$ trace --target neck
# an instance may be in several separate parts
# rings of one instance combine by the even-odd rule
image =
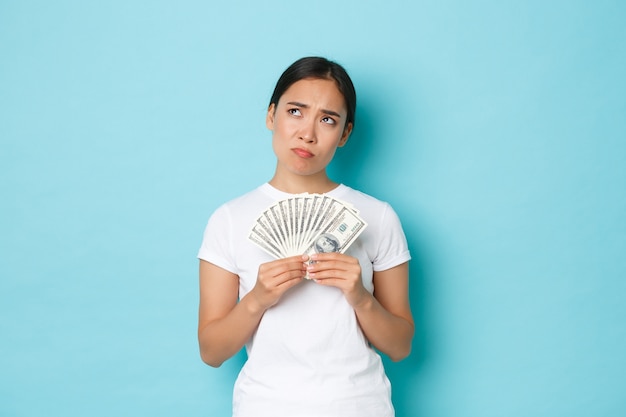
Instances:
[[[305,176],[300,176],[296,175],[290,176],[279,175],[276,173],[268,183],[278,190],[292,194],[309,193],[318,193],[320,194],[328,192],[334,189],[339,185],[333,181],[323,172],[315,175]]]

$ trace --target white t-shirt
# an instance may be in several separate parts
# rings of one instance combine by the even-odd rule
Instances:
[[[246,345],[248,358],[235,383],[233,398],[233,417],[390,417],[394,415],[391,399],[391,389],[379,356],[364,337],[353,310],[339,289],[319,285],[312,281],[306,281],[284,294],[276,305],[266,311],[255,333]],[[277,201],[290,196],[266,183],[256,189],[219,207],[209,219],[198,257],[239,276],[239,298],[243,297],[255,286],[259,265],[274,259],[247,239],[250,229],[261,212]],[[399,219],[390,205],[341,184],[327,194],[352,204],[369,225],[345,253],[358,259],[361,267],[364,287],[373,293],[372,274],[402,264],[410,259],[407,243]]]

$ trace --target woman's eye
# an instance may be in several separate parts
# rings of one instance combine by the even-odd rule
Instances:
[[[323,123],[330,124],[332,125],[335,124],[335,120],[330,117],[323,117],[322,120]]]
[[[296,108],[293,108],[288,110],[288,113],[295,116],[300,116],[301,114],[300,110]]]

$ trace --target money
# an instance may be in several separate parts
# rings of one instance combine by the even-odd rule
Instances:
[[[325,252],[335,252],[344,253],[363,231],[367,227],[367,223],[359,216],[359,212],[350,204],[323,194],[300,194],[276,202],[261,213],[253,224],[249,233],[248,239],[274,258],[278,259],[301,254],[311,254]]]

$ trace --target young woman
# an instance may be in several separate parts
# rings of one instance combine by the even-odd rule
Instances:
[[[273,133],[272,143],[277,160],[274,176],[258,188],[221,206],[209,219],[200,250],[200,299],[198,334],[201,358],[215,368],[246,346],[248,358],[236,381],[233,398],[233,415],[239,417],[327,417],[388,417],[394,415],[390,386],[376,349],[397,362],[409,355],[414,328],[408,297],[408,262],[410,258],[405,237],[396,214],[388,204],[333,181],[325,171],[337,148],[346,144],[354,125],[356,95],[352,82],[343,67],[324,58],[310,57],[297,60],[280,77],[271,98],[265,124]],[[321,193],[352,204],[369,225],[345,253],[317,253],[310,256],[302,255],[276,260],[247,239],[250,228],[261,212],[277,201],[299,193]]]

